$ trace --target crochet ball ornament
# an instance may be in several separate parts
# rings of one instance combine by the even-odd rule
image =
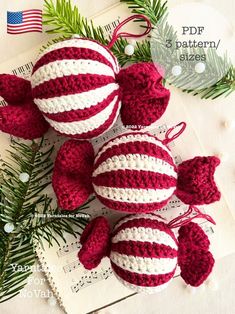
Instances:
[[[115,76],[119,71],[119,66],[116,59],[108,49],[97,42],[88,39],[76,38],[54,44],[44,51],[34,66],[31,81],[34,101],[44,116],[46,120],[54,129],[60,133],[70,137],[89,138],[95,137],[110,128],[118,116],[120,108],[120,88],[116,81]]]
[[[95,193],[101,202],[110,208],[127,212],[135,210],[140,210],[141,212],[152,211],[162,208],[168,201],[175,191],[177,183],[177,169],[170,150],[162,142],[152,135],[145,133],[128,133],[115,138],[111,140],[103,146],[96,156],[94,164],[94,170],[92,176],[92,181]]]
[[[103,217],[97,217],[87,225],[81,237],[81,241],[82,247],[78,254],[80,261],[86,269],[91,269],[98,266],[103,256],[109,256],[114,274],[125,286],[138,292],[153,293],[160,291],[167,287],[174,275],[178,264],[180,268],[182,277],[186,283],[196,287],[202,284],[206,279],[212,270],[214,263],[213,255],[208,251],[209,247],[209,241],[207,236],[197,224],[190,222],[183,226],[179,230],[179,238],[177,240],[172,230],[174,224],[167,224],[165,220],[159,216],[152,214],[139,214],[126,216],[119,221],[115,226],[111,234],[107,220]]]
[[[200,205],[212,203],[220,199],[220,194],[214,180],[214,172],[220,162],[218,158],[213,156],[203,157],[197,157],[183,162],[177,166],[167,145],[170,142],[182,133],[185,127],[185,123],[180,123],[177,127],[181,126],[180,132],[169,138],[175,127],[169,129],[165,139],[161,140],[151,134],[140,132],[134,132],[125,133],[112,139],[103,145],[95,156],[91,142],[71,140],[62,145],[58,153],[55,163],[52,180],[53,187],[58,199],[59,206],[64,209],[69,210],[75,209],[85,202],[93,190],[98,198],[105,206],[111,209],[131,213],[153,212],[165,206],[174,193],[183,202],[190,205]]]
[[[124,125],[132,129],[139,129],[150,125],[162,116],[166,109],[169,101],[170,93],[162,84],[162,78],[153,63],[141,62],[130,66],[124,69],[120,69],[117,59],[110,50],[119,36],[140,37],[147,34],[151,31],[151,23],[147,18],[141,15],[133,15],[118,25],[113,34],[111,41],[106,47],[97,41],[86,38],[71,38],[51,45],[40,54],[34,65],[30,81],[18,77],[13,75],[5,74],[0,75],[0,95],[8,104],[0,108],[0,130],[9,134],[26,139],[32,139],[43,136],[50,126],[61,135],[79,139],[92,139],[102,134],[112,127],[119,115]],[[143,18],[147,23],[147,27],[142,34],[136,35],[118,32],[126,23],[137,18]]]

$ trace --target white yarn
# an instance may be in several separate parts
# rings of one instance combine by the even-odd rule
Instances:
[[[61,77],[72,75],[85,74],[91,74],[104,75],[114,77],[114,73],[112,68],[103,63],[97,61],[91,60],[81,59],[77,60],[74,59],[70,60],[59,60],[51,62],[37,69],[33,74],[31,78],[31,83],[33,88],[47,81]]]
[[[46,117],[45,118],[52,127],[59,132],[62,133],[69,135],[82,134],[96,129],[105,123],[108,119],[112,113],[118,99],[118,96],[115,96],[115,97],[111,103],[102,111],[97,114],[96,115],[84,120],[72,122],[57,122],[50,119]],[[119,109],[120,107],[120,101],[119,103]]]
[[[143,141],[154,144],[160,147],[169,154],[169,156],[173,159],[171,152],[167,147],[158,140],[155,138],[147,134],[143,133],[140,133],[136,134],[125,134],[120,138],[116,138],[112,140],[102,147],[100,151],[98,153],[95,159],[95,163],[101,155],[108,149],[113,147],[113,146],[122,144],[123,143],[129,143],[133,142],[133,143],[141,141]]]
[[[52,51],[63,48],[73,48],[71,47],[80,48],[87,48],[91,50],[95,51],[99,53],[107,59],[112,65],[115,73],[119,73],[119,66],[116,57],[115,57],[106,49],[103,46],[96,42],[80,38],[81,39],[75,39],[67,40],[56,43],[50,46],[46,49],[40,54],[39,55],[36,62],[44,55]]]
[[[123,254],[121,254],[117,252],[111,251],[110,256],[111,261],[116,265],[125,270],[136,273],[140,274],[153,275],[167,274],[171,272],[176,268],[177,262],[177,258],[152,258],[135,256]]]
[[[34,99],[34,101],[37,105],[41,111],[52,114],[74,110],[90,108],[96,105],[104,100],[113,92],[119,88],[118,84],[114,83],[110,83],[110,84],[91,90],[75,94],[56,97],[51,98],[47,99]]]
[[[164,174],[177,178],[177,174],[172,166],[168,163],[161,159],[146,155],[142,154],[129,154],[125,155],[121,155],[113,156],[109,158],[103,162],[98,166],[93,173],[93,178],[100,174],[112,171],[125,170],[137,170],[150,171],[155,173]]]
[[[176,243],[172,237],[167,233],[163,231],[156,229],[140,227],[133,227],[131,228],[126,228],[119,231],[112,239],[112,243],[117,243],[120,241],[136,241],[153,243],[162,244],[166,245],[172,248],[177,250],[178,248],[177,244]]]
[[[166,222],[166,220],[162,217],[151,214],[133,214],[135,215],[130,215],[122,219],[117,223],[115,225],[113,229],[113,231],[114,231],[122,225],[127,222],[130,221],[138,219],[146,219],[156,221],[161,221]]]
[[[125,286],[130,289],[135,291],[139,293],[142,293],[151,294],[159,292],[163,290],[168,286],[172,279],[171,279],[167,282],[161,285],[151,287],[139,286],[130,283],[124,280],[120,277],[114,272],[114,274],[119,281]]]
[[[176,188],[172,187],[167,189],[143,189],[121,188],[101,186],[98,186],[94,184],[93,185],[96,193],[100,196],[107,199],[120,202],[132,203],[141,204],[150,203],[161,202],[169,198],[174,192]]]

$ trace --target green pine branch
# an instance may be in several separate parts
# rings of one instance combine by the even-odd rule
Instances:
[[[71,0],[56,0],[55,2],[52,0],[44,0],[43,25],[49,25],[51,28],[47,30],[47,33],[52,34],[61,34],[66,37],[70,37],[75,34],[79,35],[83,37],[92,38],[100,42],[100,43],[107,44],[108,41],[105,38],[101,27],[94,27],[93,22],[88,22],[87,18],[81,16],[77,7],[72,5]]]
[[[227,96],[235,90],[235,70],[226,56],[222,58],[215,53],[208,52],[207,67],[210,72],[215,71],[215,76],[219,74],[222,68],[227,67],[228,71],[224,76],[211,86],[205,83],[210,83],[212,75],[206,75],[206,81],[202,81],[201,75],[195,72],[192,74],[190,68],[183,69],[183,74],[178,77],[167,76],[168,83],[172,84],[186,92],[194,95],[198,95],[202,98],[209,98],[214,99],[221,96]],[[105,45],[110,41],[106,38],[101,27],[95,27],[92,22],[88,21],[85,17],[81,16],[77,7],[72,5],[71,0],[56,0],[56,3],[51,0],[45,0],[43,19],[43,23],[52,27],[47,32],[61,35],[67,38],[74,34],[89,38],[94,39]],[[120,0],[120,2],[126,3],[133,14],[143,14],[148,17],[153,25],[158,25],[159,20],[164,20],[167,16],[167,1],[157,0]],[[135,51],[132,56],[127,56],[124,52],[125,47],[128,43],[126,39],[120,38],[111,49],[117,58],[121,66],[132,63],[139,62],[152,62],[151,48],[149,40],[144,40],[136,44]],[[161,45],[166,38],[172,38],[176,39],[176,35],[172,27],[166,22],[160,24],[160,38],[156,38],[159,43],[157,49],[158,63],[163,64],[161,59],[167,55],[172,59],[172,51]],[[189,54],[198,52],[191,49],[185,50],[181,51]],[[189,81],[193,86],[197,84],[197,89],[187,87]],[[200,88],[201,83],[210,87]],[[58,42],[62,37],[54,39]],[[199,51],[203,54],[205,52],[203,49]],[[171,69],[166,69],[170,74]],[[176,52],[178,57],[180,52]]]
[[[33,141],[31,144],[19,143],[13,140],[9,154],[9,161],[1,161],[0,178],[0,302],[3,302],[17,295],[27,282],[27,279],[33,271],[31,267],[34,263],[36,258],[35,245],[40,244],[44,238],[52,246],[56,241],[59,245],[58,239],[65,241],[64,234],[66,232],[75,236],[79,235],[87,222],[87,216],[80,216],[82,210],[86,209],[90,201],[85,204],[72,213],[67,212],[52,206],[52,198],[48,197],[43,190],[51,184],[51,175],[53,166],[51,158],[54,147],[45,150],[44,145],[44,138],[39,142]],[[23,173],[27,174],[28,178],[27,182],[22,182],[19,176]],[[6,224],[13,226],[13,230],[10,232],[5,231]]]
[[[197,54],[202,55],[206,55],[207,59],[207,75],[202,79],[201,74],[191,70],[195,67],[196,62],[189,63],[185,63],[181,76],[175,77],[171,74],[171,66],[164,69],[167,82],[179,88],[184,92],[191,93],[195,96],[198,95],[202,98],[209,99],[215,99],[221,96],[227,96],[235,90],[235,69],[225,54],[224,58],[218,56],[215,50],[209,49],[207,52],[203,49],[181,49],[177,51],[173,49],[166,48],[165,43],[166,39],[171,39],[173,43],[177,40],[177,36],[172,26],[167,23],[167,1],[163,2],[160,0],[119,0],[126,3],[133,13],[142,14],[148,17],[153,25],[156,26],[157,32],[154,32],[152,36],[155,36],[155,59],[157,55],[158,64],[167,66],[166,61],[175,59],[175,64],[179,63],[179,55],[185,53],[183,54],[193,55]],[[143,42],[141,49],[144,54],[144,59],[152,60],[152,57],[150,44]],[[215,83],[209,84],[214,77],[221,78]],[[221,77],[221,72],[224,69],[228,69],[226,73]],[[190,88],[190,86],[196,86],[196,88]],[[137,52],[139,52],[139,47],[137,47]]]

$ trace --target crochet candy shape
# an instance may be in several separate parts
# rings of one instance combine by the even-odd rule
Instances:
[[[220,160],[216,157],[212,156],[213,157],[197,157],[193,159],[184,162],[179,165],[178,170],[179,179],[177,183],[177,190],[176,194],[184,203],[198,205],[209,204],[216,201],[220,198],[220,193],[217,188],[214,179],[214,174],[216,167],[220,164]]]
[[[147,133],[139,132],[129,132],[116,137],[104,144],[100,149],[93,160],[89,157],[89,173],[84,170],[84,177],[91,176],[91,181],[87,180],[85,185],[79,180],[81,169],[70,171],[68,166],[68,171],[57,171],[60,160],[68,155],[71,163],[80,165],[83,154],[79,155],[80,146],[86,145],[82,142],[71,140],[64,144],[58,154],[52,181],[58,200],[59,204],[63,209],[72,210],[76,208],[86,201],[88,192],[94,191],[98,199],[106,206],[111,209],[125,212],[134,213],[152,212],[165,206],[171,198],[174,193],[185,203],[191,205],[211,203],[220,200],[220,193],[214,181],[214,173],[216,168],[219,163],[219,159],[215,157],[196,157],[184,162],[177,167],[165,140],[161,141],[158,138]],[[61,191],[66,191],[70,187],[66,184],[72,174],[71,181],[76,177],[79,182],[79,189],[76,189],[76,193],[68,190],[67,197],[62,197],[58,190],[58,185]],[[87,142],[87,147],[92,151],[92,145]],[[87,194],[82,193],[87,188]],[[88,163],[88,159],[84,159],[84,162]],[[61,180],[66,176],[66,181]]]
[[[78,254],[79,259],[86,269],[92,269],[99,265],[103,257],[108,256],[110,260],[113,272],[117,279],[127,287],[138,292],[152,293],[160,291],[166,287],[172,279],[175,273],[178,264],[181,271],[181,276],[187,284],[197,287],[205,281],[212,270],[214,263],[214,259],[212,255],[209,251],[209,241],[207,236],[201,228],[195,223],[191,222],[186,224],[179,229],[179,236],[177,240],[169,224],[164,219],[157,215],[153,214],[139,214],[137,215],[129,215],[122,218],[115,225],[111,234],[110,229],[107,219],[103,217],[98,217],[91,221],[86,227],[81,237],[81,241],[82,247]]]
[[[12,75],[2,74],[4,75],[0,75],[0,96],[3,97],[7,104],[6,106],[0,106],[0,130],[4,132],[9,133],[14,136],[21,137],[25,139],[29,139],[38,138],[42,136],[49,129],[49,124],[46,122],[38,108],[35,105],[32,98],[31,87],[30,82],[22,78]]]
[[[12,75],[0,75],[0,95],[9,100],[14,99],[17,103],[10,101],[6,107],[1,108],[2,121],[0,125],[1,131],[27,139],[32,139],[42,136],[47,130],[49,125],[56,131],[65,136],[78,139],[91,139],[99,136],[111,128],[120,114],[124,124],[136,129],[148,126],[160,118],[165,111],[169,101],[170,93],[161,83],[161,77],[152,63],[142,63],[134,64],[126,69],[120,69],[116,58],[108,48],[96,41],[83,38],[74,38],[55,43],[42,52],[34,65],[30,81],[31,87],[29,82]]]

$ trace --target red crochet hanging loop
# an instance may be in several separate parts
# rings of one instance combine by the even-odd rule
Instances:
[[[183,214],[175,218],[168,223],[168,227],[171,228],[177,228],[187,224],[193,220],[196,219],[200,218],[205,219],[211,223],[215,225],[216,224],[212,217],[208,215],[203,213],[195,206],[189,206],[189,209]],[[195,216],[189,217],[189,215],[193,213],[194,211],[196,214]],[[186,218],[185,220],[183,219]]]
[[[168,144],[177,138],[183,133],[186,128],[187,125],[186,122],[180,122],[180,123],[173,127],[167,130],[165,137],[165,138],[163,141],[162,140],[163,144],[167,145]],[[180,127],[180,130],[176,133],[172,135],[170,134],[178,128]]]
[[[119,37],[126,38],[132,37],[133,38],[138,38],[143,36],[149,34],[152,28],[150,20],[145,16],[141,14],[137,14],[129,17],[120,23],[114,30],[112,38],[110,42],[107,46],[110,49],[112,47]],[[126,32],[122,32],[118,33],[119,30],[125,25],[131,21],[136,19],[140,19],[144,20],[147,24],[147,26],[144,32],[140,34],[135,34]]]

